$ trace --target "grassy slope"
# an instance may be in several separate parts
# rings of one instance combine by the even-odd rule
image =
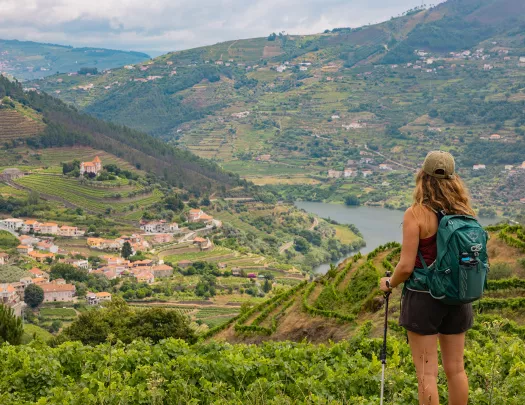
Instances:
[[[280,313],[277,329],[268,336],[261,334],[243,334],[235,331],[235,323],[217,334],[214,338],[231,342],[259,342],[263,340],[301,340],[305,338],[314,342],[336,341],[350,338],[367,320],[372,322],[371,336],[381,337],[384,318],[382,307],[381,293],[374,287],[369,289],[363,283],[363,279],[357,274],[362,273],[368,259],[364,257],[354,262],[352,258],[341,264],[335,276],[326,275],[317,280],[306,301],[310,307],[332,311],[338,315],[357,317],[354,322],[340,321],[320,313],[313,315],[306,313],[303,303],[307,287],[301,289],[291,297],[284,300],[265,316],[260,325],[269,327],[271,318]],[[506,277],[516,277],[522,281],[525,277],[525,268],[523,264],[525,257],[525,251],[510,247],[498,237],[498,232],[492,232],[488,247],[492,267],[502,263],[509,264],[511,272]],[[389,258],[394,266],[399,258],[399,254],[389,255],[395,248],[390,248],[377,254],[371,261],[377,278],[382,276],[386,270],[383,262]],[[514,321],[520,325],[524,323],[523,308],[484,310],[482,316],[498,315]],[[396,289],[391,296],[390,317],[394,328],[391,332],[396,335],[403,333],[396,326],[402,289]],[[484,299],[523,297],[522,288],[510,288],[504,291],[486,291]],[[267,305],[257,310],[243,325],[250,325],[254,319],[266,309]],[[349,298],[360,295],[359,300]],[[286,306],[292,300],[291,306]]]

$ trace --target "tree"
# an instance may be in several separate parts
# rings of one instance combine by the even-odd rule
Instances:
[[[272,288],[272,285],[268,279],[266,279],[264,284],[263,287],[263,291],[266,293],[270,292]]]
[[[201,205],[204,206],[210,206],[211,202],[209,198],[210,197],[204,197],[201,201]]]
[[[114,297],[113,302],[106,304],[105,308],[98,310],[94,310],[83,313],[64,331],[64,338],[71,340],[78,340],[87,345],[95,345],[105,342],[109,334],[113,334],[115,338],[125,343],[130,343],[137,338],[148,338],[156,343],[169,337],[184,339],[192,343],[195,341],[195,335],[186,318],[177,311],[155,308],[143,310],[133,310],[122,298]]]
[[[36,308],[43,302],[44,298],[44,293],[43,289],[39,286],[34,284],[30,284],[30,285],[26,287],[24,294],[24,302],[32,308]]]
[[[83,68],[79,69],[78,74],[82,75],[86,75],[89,74],[94,75],[98,74],[98,69],[94,67],[81,67]]]
[[[50,328],[50,332],[55,333],[59,331],[63,324],[62,321],[58,320],[54,320],[51,324]]]
[[[308,251],[310,247],[308,241],[304,238],[300,236],[299,236],[295,238],[294,242],[294,246],[296,251],[304,253],[308,252]]]
[[[121,256],[126,259],[127,259],[133,254],[133,250],[130,243],[127,240],[123,245],[121,251]]]
[[[345,204],[348,206],[358,206],[360,205],[360,201],[358,197],[355,195],[348,195],[345,199]]]
[[[68,281],[78,281],[80,282],[87,281],[89,277],[88,272],[85,270],[76,268],[71,265],[62,263],[58,263],[51,267],[50,276],[51,280],[62,278]]]
[[[13,345],[17,345],[21,343],[23,332],[23,327],[21,319],[15,315],[13,309],[7,306],[0,304],[0,343],[8,342]]]

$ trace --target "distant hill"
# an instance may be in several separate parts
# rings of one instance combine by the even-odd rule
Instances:
[[[214,192],[225,193],[230,189],[243,184],[235,175],[225,172],[215,164],[200,158],[187,151],[180,150],[148,135],[119,125],[109,124],[78,112],[57,99],[47,95],[34,92],[24,92],[20,84],[9,80],[0,75],[0,118],[0,142],[8,149],[23,143],[35,148],[87,146],[110,153],[128,162],[136,168],[152,173],[175,186],[197,194]]]
[[[58,72],[63,73],[77,72],[83,67],[96,68],[100,71],[114,68],[150,59],[149,55],[142,53],[96,48],[76,48],[67,46],[26,41],[10,40],[0,40],[0,73],[10,74],[20,80],[32,80],[55,74]]]
[[[53,94],[95,116],[141,130],[207,158],[257,184],[273,187],[283,198],[343,202],[349,195],[359,197],[361,202],[401,208],[409,203],[413,173],[429,150],[443,148],[457,156],[459,173],[469,181],[477,207],[488,207],[506,215],[515,215],[520,209],[524,187],[504,166],[521,166],[525,152],[525,16],[523,2],[516,0],[450,0],[430,9],[415,9],[383,23],[357,28],[340,28],[313,35],[271,35],[267,37],[232,41],[164,55],[147,62],[88,77],[57,75],[27,85]],[[344,181],[342,172],[346,167],[354,170]],[[486,165],[483,172],[473,170],[476,164]]]

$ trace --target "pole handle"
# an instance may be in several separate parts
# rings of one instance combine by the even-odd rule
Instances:
[[[392,273],[391,271],[386,271],[385,276],[387,277],[391,277]],[[385,295],[385,299],[388,299],[389,295],[391,294],[390,290],[389,292],[385,292],[384,297]]]

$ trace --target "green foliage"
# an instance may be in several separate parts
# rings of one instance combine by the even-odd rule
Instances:
[[[30,275],[27,271],[15,266],[9,265],[2,265],[0,273],[0,283],[10,283],[17,282],[21,279]]]
[[[133,251],[133,250],[130,243],[127,240],[123,245],[121,251],[121,256],[126,259],[127,259],[132,255]]]
[[[376,290],[379,284],[379,274],[377,269],[373,265],[371,261],[367,261],[366,263],[360,266],[352,276],[352,277],[345,292],[347,300],[352,304],[361,302],[375,290]]]
[[[68,342],[54,348],[46,346],[0,346],[0,397],[5,405],[27,405],[38,402],[52,404],[90,405],[126,403],[130,405],[171,403],[234,404],[295,404],[299,405],[332,404],[373,405],[379,402],[379,380],[381,373],[381,363],[378,359],[382,340],[366,338],[370,326],[364,325],[353,339],[324,345],[287,342],[270,342],[260,345],[234,345],[216,342],[191,346],[181,340],[169,339],[154,345],[138,340],[128,345],[107,343],[91,348],[76,342]],[[516,326],[507,321],[491,321],[487,319],[468,334],[465,363],[471,386],[470,405],[489,405],[489,391],[492,391],[493,404],[519,405],[524,401],[523,389],[524,377],[520,370],[525,359],[525,343],[511,329]],[[417,382],[408,345],[404,341],[389,337],[385,397],[387,404],[404,405],[414,403],[417,386]],[[446,403],[446,390],[441,390],[439,403]],[[440,370],[439,380],[444,382],[444,374]]]
[[[349,206],[358,206],[360,205],[360,201],[358,197],[356,195],[352,194],[345,197],[345,204]]]
[[[78,281],[80,282],[87,281],[89,277],[88,272],[85,270],[77,268],[71,265],[62,263],[59,263],[52,266],[50,272],[50,279],[52,280],[62,278],[69,282],[72,281]]]
[[[490,270],[488,274],[488,278],[491,280],[497,280],[506,279],[512,276],[512,269],[510,265],[508,263],[500,262],[501,263],[496,263],[492,265],[491,264]]]
[[[490,291],[507,290],[512,289],[525,288],[525,279],[520,279],[515,277],[513,278],[506,278],[492,279],[488,281],[487,286],[487,290]],[[491,273],[493,269],[491,266]]]
[[[36,308],[43,302],[44,298],[44,293],[43,289],[39,286],[35,284],[30,284],[25,288],[24,293],[24,302],[32,308]]]
[[[310,283],[306,289],[303,295],[302,307],[305,312],[312,315],[317,316],[315,315],[331,318],[337,319],[348,322],[355,322],[355,316],[353,315],[342,314],[336,311],[319,309],[312,306],[308,303],[309,297],[315,288],[318,283]]]
[[[13,345],[17,345],[21,343],[23,332],[23,327],[22,322],[20,318],[15,316],[13,309],[7,306],[0,304],[0,344],[5,342],[9,343]]]
[[[19,241],[15,236],[8,232],[3,230],[0,230],[0,248],[3,249],[9,249],[14,248],[19,245]]]
[[[474,46],[493,33],[493,29],[474,21],[467,21],[457,18],[447,18],[426,24],[420,24],[408,35],[407,39],[401,42],[395,47],[382,59],[382,63],[389,64],[405,63],[416,59],[415,50],[422,49],[440,52],[447,52],[468,49]]]
[[[7,93],[18,102],[28,105],[42,113],[47,124],[42,135],[27,139],[28,146],[37,147],[78,146],[82,145],[104,150],[131,162],[138,168],[153,173],[174,185],[183,184],[188,191],[221,191],[224,187],[237,186],[241,183],[238,177],[225,172],[214,163],[201,159],[187,151],[178,149],[148,135],[118,125],[106,123],[84,114],[79,113],[65,104],[45,94],[39,94],[35,92],[25,93],[18,82],[12,82],[0,76],[0,94]],[[206,67],[205,72],[196,75],[194,84],[210,75]],[[179,105],[180,101],[167,96]],[[137,94],[144,91],[136,88]],[[143,102],[142,106],[150,104]]]
[[[525,253],[525,240],[520,239],[520,235],[523,235],[523,231],[520,225],[514,226],[508,226],[502,229],[498,234],[498,238],[504,241],[508,245],[516,248]],[[513,237],[510,233],[514,232],[517,234],[517,238]]]
[[[267,335],[271,335],[277,328],[279,319],[283,316],[284,312],[293,304],[295,300],[291,298],[299,291],[306,286],[307,282],[305,281],[281,294],[277,295],[270,299],[246,311],[242,312],[235,325],[235,331],[241,333],[253,333]],[[270,327],[264,327],[260,325],[269,315],[273,311],[281,305],[281,310],[272,318]],[[243,324],[253,315],[258,312],[260,313],[249,326]]]
[[[98,74],[98,69],[93,67],[94,68],[88,67],[82,67],[82,68],[78,70],[78,74],[83,75],[88,75],[86,74],[94,75]]]
[[[193,343],[195,339],[194,331],[189,327],[189,321],[177,311],[158,308],[152,308],[141,310],[135,310],[131,308],[121,299],[114,297],[113,301],[104,308],[99,310],[91,310],[83,313],[67,328],[63,332],[59,339],[79,340],[85,344],[94,345],[105,342],[110,334],[124,343],[129,343],[138,338],[145,338],[150,339],[155,343],[170,337],[181,338]]]
[[[294,247],[298,252],[307,253],[310,248],[310,246],[308,242],[304,237],[299,236],[294,239]]]

